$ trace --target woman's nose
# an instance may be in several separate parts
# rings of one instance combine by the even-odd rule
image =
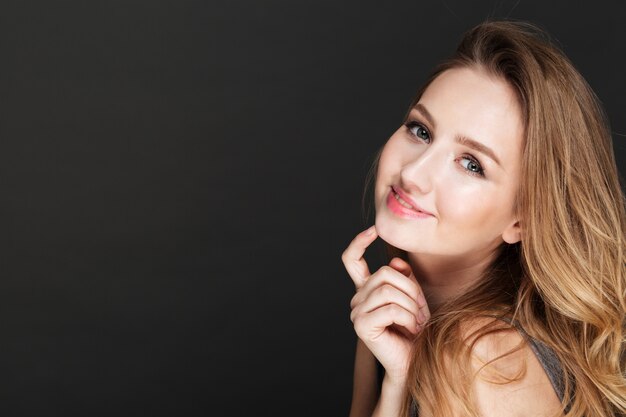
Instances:
[[[429,193],[432,189],[433,185],[433,181],[439,173],[438,167],[441,167],[441,155],[436,148],[431,145],[425,149],[413,154],[408,155],[401,171],[401,175],[402,183],[407,187],[415,188],[417,192],[424,194]]]

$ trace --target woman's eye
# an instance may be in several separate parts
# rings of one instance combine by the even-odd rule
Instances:
[[[480,176],[484,176],[484,170],[481,166],[479,162],[471,157],[466,156],[461,158],[461,165],[467,170],[469,174],[474,175]],[[467,163],[462,162],[467,160]]]
[[[429,133],[427,129],[421,124],[417,122],[413,121],[408,121],[405,125],[411,134],[416,137],[429,143],[431,138]]]

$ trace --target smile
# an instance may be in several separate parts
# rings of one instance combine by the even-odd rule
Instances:
[[[430,214],[415,209],[409,204],[405,201],[396,193],[395,193],[392,188],[388,194],[386,203],[389,210],[395,214],[400,217],[407,218],[417,218],[421,219],[434,217]]]
[[[414,211],[414,208],[403,200],[398,194],[395,193],[393,194],[396,199],[400,204],[409,209],[413,209]]]

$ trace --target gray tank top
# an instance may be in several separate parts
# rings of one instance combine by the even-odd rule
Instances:
[[[517,322],[503,317],[502,320],[514,326],[525,339],[536,356],[538,360],[544,369],[560,401],[564,399],[564,379],[562,367],[560,362],[553,350],[543,343],[527,334]],[[418,417],[418,405],[413,401],[410,410],[410,417]],[[384,373],[384,369],[378,362],[379,368],[379,382],[382,383],[382,376]],[[569,404],[565,409],[565,413],[569,412]]]

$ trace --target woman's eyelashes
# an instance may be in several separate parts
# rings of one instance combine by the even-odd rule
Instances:
[[[470,155],[467,155],[460,158],[461,160],[465,160],[469,162],[466,165],[462,164],[468,173],[468,174],[478,176],[484,177],[485,176],[484,171],[479,162],[474,158]]]
[[[420,123],[415,121],[406,121],[405,125],[410,134],[423,140],[428,141],[425,143],[430,143],[430,134],[428,130]],[[416,129],[414,134],[413,129]]]
[[[409,120],[403,124],[411,136],[428,144],[432,141],[429,130],[423,125],[423,124],[414,120]],[[467,163],[461,163],[465,171],[470,175],[482,177],[485,177],[484,170],[479,161],[471,155],[464,155],[459,159],[462,160],[467,161]]]

